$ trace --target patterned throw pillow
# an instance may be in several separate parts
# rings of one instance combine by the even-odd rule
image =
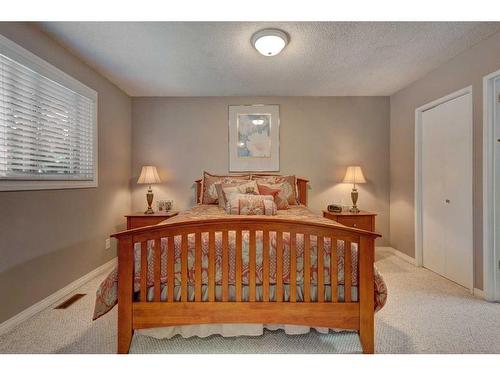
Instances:
[[[222,188],[222,183],[218,183],[214,184],[217,194],[217,199],[219,208],[221,208],[225,209],[226,202]]]
[[[201,204],[217,204],[218,200],[217,191],[215,185],[217,183],[230,183],[239,182],[247,180],[248,181],[252,176],[248,175],[222,176],[214,175],[204,172],[203,180],[202,185],[202,195]]]
[[[272,196],[274,201],[276,204],[278,210],[285,210],[289,208],[288,200],[280,195],[281,191],[280,185],[262,184],[258,184],[259,193],[265,196]]]
[[[287,200],[289,205],[298,205],[297,197],[296,180],[296,176],[294,175],[285,176],[271,175],[266,176],[258,175],[252,175],[252,179],[257,181],[258,185],[263,184],[272,186],[274,188],[280,188],[281,190],[279,196]]]
[[[233,194],[226,204],[226,213],[233,215],[262,215],[271,216],[277,214],[277,208],[272,196],[245,194]]]
[[[224,208],[226,204],[228,196],[235,193],[250,194],[258,195],[259,193],[256,181],[240,181],[232,183],[219,183],[215,184],[216,191],[217,191],[219,207]]]
[[[259,195],[258,185],[256,181],[248,181],[244,182],[240,182],[228,184],[221,184],[222,189],[225,200],[227,202],[233,194],[244,194]]]

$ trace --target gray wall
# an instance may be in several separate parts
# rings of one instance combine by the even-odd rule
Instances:
[[[105,250],[104,243],[109,234],[124,227],[123,215],[130,211],[130,196],[129,185],[131,161],[130,156],[131,132],[131,107],[130,98],[112,84],[57,44],[31,24],[19,23],[0,23],[0,33],[97,91],[99,95],[98,109],[99,143],[99,188],[85,189],[16,192],[0,192],[0,293],[3,301],[0,305],[0,322],[4,321],[116,256],[116,249]]]
[[[160,175],[164,183],[154,186],[155,199],[173,199],[175,209],[187,209],[195,203],[193,180],[201,177],[203,170],[223,174],[228,174],[228,104],[280,104],[280,161],[281,173],[301,176],[310,179],[309,206],[318,213],[329,203],[342,201],[346,205],[350,203],[350,190],[352,186],[340,184],[347,165],[361,164],[370,183],[360,186],[360,208],[377,212],[377,229],[383,236],[379,245],[389,244],[389,99],[384,97],[215,97],[193,98],[132,98],[132,206],[135,211],[144,211],[146,186],[135,183],[142,165],[150,164],[158,166]]]
[[[415,109],[422,105],[465,87],[473,85],[473,117],[474,181],[473,185],[474,245],[474,252],[475,288],[482,288],[483,283],[482,260],[482,112],[483,105],[482,88],[482,77],[500,68],[500,33],[496,33],[488,39],[467,50],[433,71],[426,76],[391,96],[390,101],[390,157],[391,172],[390,185],[390,241],[393,247],[413,257],[415,244],[414,221],[414,125]]]
[[[347,165],[358,164],[363,166],[369,183],[360,187],[360,207],[378,213],[377,228],[383,235],[380,245],[390,244],[408,255],[414,256],[414,109],[449,93],[472,84],[474,93],[474,208],[475,286],[482,288],[482,214],[481,210],[482,114],[482,76],[500,68],[500,32],[465,52],[389,98],[381,97],[279,97],[239,98],[221,97],[199,98],[132,98],[132,120],[130,115],[131,99],[116,87],[30,24],[0,23],[0,33],[21,45],[99,92],[99,187],[94,189],[18,192],[0,192],[0,292],[6,302],[0,306],[0,323],[115,256],[115,250],[104,251],[104,241],[109,234],[124,227],[123,215],[131,210],[142,211],[145,204],[145,187],[135,183],[142,164],[158,165],[164,183],[154,187],[156,199],[174,199],[176,209],[185,209],[194,204],[193,180],[199,178],[203,170],[219,173],[228,173],[227,128],[227,105],[232,104],[279,104],[281,117],[281,173],[293,173],[310,179],[310,207],[318,212],[331,202],[350,203],[349,186],[339,183]],[[132,203],[128,186],[132,185]]]

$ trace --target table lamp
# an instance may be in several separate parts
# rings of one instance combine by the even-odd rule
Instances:
[[[149,184],[149,188],[146,196],[148,205],[147,210],[143,213],[148,214],[155,214],[151,206],[153,202],[153,193],[151,188],[151,184],[160,183],[161,181],[158,174],[157,170],[155,166],[143,166],[139,178],[137,182],[139,184]]]
[[[343,181],[345,183],[353,183],[353,188],[351,193],[351,197],[353,205],[349,211],[353,213],[357,213],[361,211],[357,208],[358,192],[356,186],[356,184],[362,183],[366,183],[362,170],[360,166],[348,166],[347,169],[346,174]]]

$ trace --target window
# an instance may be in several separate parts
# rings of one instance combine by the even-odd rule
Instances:
[[[97,93],[53,66],[9,40],[0,35],[0,190],[28,190],[97,187]]]

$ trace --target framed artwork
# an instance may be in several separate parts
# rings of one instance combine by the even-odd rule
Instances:
[[[173,205],[173,201],[171,200],[158,200],[157,203],[157,211],[161,213],[170,211],[171,210]]]
[[[240,105],[242,106],[231,105],[229,108],[229,172],[263,171],[268,172],[279,171],[279,105]]]

